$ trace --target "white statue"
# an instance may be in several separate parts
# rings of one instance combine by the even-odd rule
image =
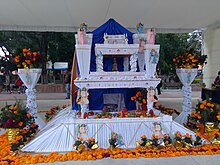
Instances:
[[[88,98],[89,94],[86,88],[84,86],[82,89],[78,91],[77,102],[80,106],[81,108],[81,118],[84,118],[84,114],[87,113],[88,113],[89,107],[89,102]]]
[[[155,29],[154,28],[150,28],[147,33],[147,44],[155,44]]]
[[[149,70],[150,76],[150,78],[155,78],[156,72],[156,67],[159,60],[159,56],[158,52],[154,49],[151,49],[150,54],[149,60],[149,64],[150,68],[149,66],[150,72]]]
[[[139,49],[137,54],[138,56],[138,63],[140,72],[144,72],[145,62],[145,53],[144,55],[145,49],[145,42],[144,38],[141,38],[139,42]]]
[[[88,139],[88,130],[87,125],[83,124],[79,124],[81,125],[78,125],[77,136],[78,139],[82,139],[83,141],[87,141]]]
[[[154,103],[158,102],[157,101],[155,98],[155,91],[153,87],[152,86],[148,89],[147,98],[147,104],[148,114],[150,110],[154,110]]]

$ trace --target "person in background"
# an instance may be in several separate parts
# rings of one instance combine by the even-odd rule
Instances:
[[[220,85],[220,71],[218,71],[218,75],[215,79],[214,84],[216,85]]]
[[[3,66],[0,70],[0,94],[2,92],[4,85],[4,79]]]
[[[5,70],[5,74],[4,72],[5,78],[5,83],[6,91],[10,93],[11,95],[12,92],[10,86],[10,71],[9,70]]]
[[[65,73],[65,79],[64,83],[65,83],[66,92],[67,96],[66,99],[70,99],[70,86],[71,78],[71,74],[69,70],[66,70]]]
[[[160,94],[161,96],[161,91],[162,83],[162,79],[159,84],[158,84],[156,88],[159,96]]]
[[[18,94],[23,93],[23,91],[22,84],[23,84],[22,80],[18,77],[15,82],[15,86],[18,87]]]

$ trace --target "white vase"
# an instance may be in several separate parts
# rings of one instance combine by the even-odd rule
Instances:
[[[29,109],[29,113],[33,116],[38,118],[36,118],[36,123],[38,124],[41,129],[45,124],[42,119],[41,119],[39,115],[37,115],[37,108],[36,95],[36,91],[35,87],[38,81],[42,71],[42,69],[38,68],[33,68],[31,69],[18,69],[18,74],[20,78],[24,84],[27,88],[25,92],[27,97],[26,107]]]
[[[175,119],[175,121],[181,124],[186,123],[188,114],[189,115],[192,111],[192,91],[191,84],[195,78],[197,74],[197,69],[194,68],[190,69],[184,68],[186,69],[176,69],[176,72],[179,78],[183,85],[182,90],[183,94],[183,98],[182,111],[179,116]]]

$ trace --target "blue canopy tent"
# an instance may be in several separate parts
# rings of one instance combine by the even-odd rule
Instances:
[[[96,71],[96,63],[95,48],[95,44],[100,43],[104,43],[104,39],[103,38],[105,32],[109,35],[114,35],[127,34],[128,38],[128,43],[132,45],[133,41],[132,37],[133,33],[128,30],[113,19],[109,19],[108,21],[93,31],[93,39],[92,43],[91,60],[90,71]],[[90,100],[89,109],[98,110],[102,110],[103,106],[104,106],[103,101],[103,94],[115,93],[119,93],[123,94],[126,108],[129,110],[135,109],[135,103],[131,101],[131,97],[135,95],[136,89],[91,89],[89,90],[90,96]],[[113,59],[114,58],[104,58],[103,62],[104,66],[103,67],[104,71],[112,71]],[[123,71],[123,58],[117,58],[117,67],[118,71]]]

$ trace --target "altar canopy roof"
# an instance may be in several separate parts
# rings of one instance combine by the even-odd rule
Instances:
[[[70,0],[15,0],[1,0],[0,5],[0,30],[31,31],[44,31],[71,32],[75,31],[82,22],[85,22],[92,30],[99,26],[110,18],[113,18],[119,22],[130,30],[134,31],[138,22],[140,21],[145,24],[145,28],[154,27],[163,32],[173,32],[190,31],[194,29],[205,28],[210,27],[208,26],[219,24],[220,20],[220,13],[219,8],[220,4],[220,0],[144,0]]]

